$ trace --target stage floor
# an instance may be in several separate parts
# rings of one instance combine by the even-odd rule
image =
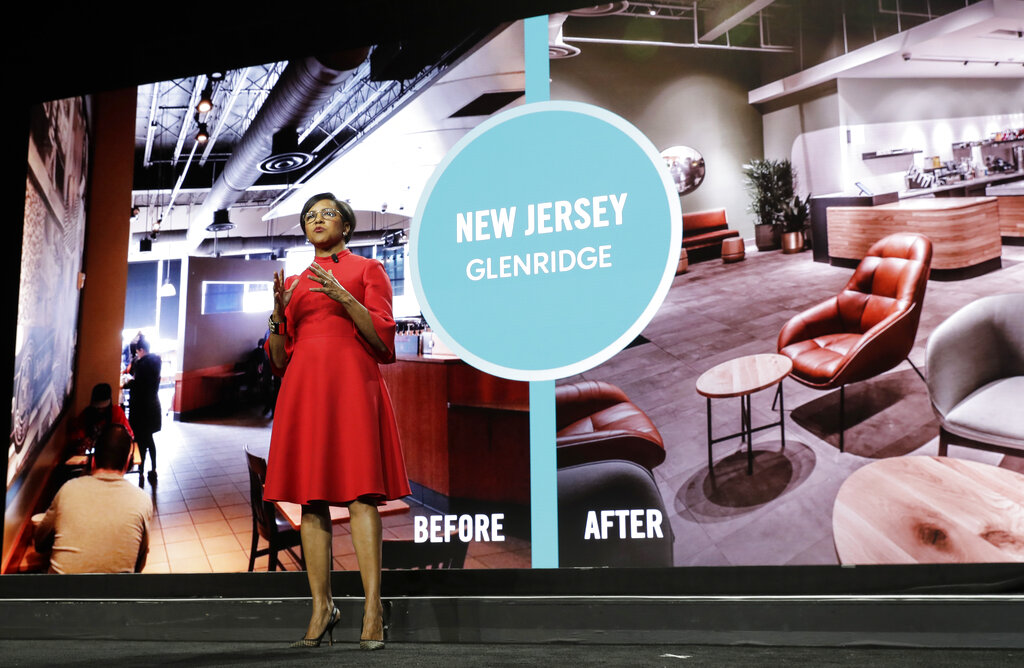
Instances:
[[[279,643],[111,641],[103,640],[0,640],[0,653],[6,666],[97,666],[118,665],[257,666],[382,665],[459,667],[541,665],[633,666],[780,666],[784,665],[901,667],[1008,666],[1024,660],[1023,650],[791,647],[674,645],[596,645],[392,643],[382,652],[361,652],[353,641],[309,650],[291,650]]]

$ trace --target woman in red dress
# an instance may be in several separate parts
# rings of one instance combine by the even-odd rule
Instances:
[[[346,505],[350,510],[351,533],[365,595],[360,649],[384,648],[384,612],[380,596],[382,529],[377,504],[410,494],[392,404],[377,364],[395,361],[391,286],[381,262],[354,255],[346,247],[356,223],[351,207],[328,192],[310,198],[301,210],[300,221],[315,250],[315,260],[300,276],[284,277],[283,272],[274,273],[274,306],[266,348],[273,370],[283,377],[276,405],[264,495],[266,499],[302,503],[301,539],[314,608],[304,638],[292,646],[317,647],[325,634],[332,640],[332,629],[341,617],[331,596],[332,536],[330,505]]]

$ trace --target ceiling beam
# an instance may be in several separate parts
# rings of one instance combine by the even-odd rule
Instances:
[[[724,0],[719,4],[710,10],[702,24],[709,28],[698,38],[702,41],[710,41],[719,37],[748,18],[772,4],[775,0]]]

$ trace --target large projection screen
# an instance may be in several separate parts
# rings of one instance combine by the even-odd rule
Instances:
[[[744,260],[726,263],[693,247],[649,324],[609,360],[554,381],[544,407],[531,402],[531,383],[490,374],[452,355],[424,356],[422,344],[384,370],[403,434],[413,495],[385,521],[386,537],[409,544],[410,554],[456,543],[464,570],[530,570],[537,552],[558,556],[558,567],[640,568],[677,573],[684,589],[686,568],[709,567],[725,584],[733,567],[836,567],[853,565],[994,564],[1024,560],[1016,536],[1024,458],[974,449],[951,447],[950,464],[938,459],[938,425],[926,384],[906,362],[845,390],[845,449],[839,451],[839,391],[820,391],[783,379],[784,405],[775,405],[775,382],[753,395],[750,409],[735,398],[709,400],[696,389],[702,373],[738,357],[775,353],[779,332],[790,319],[841,292],[854,270],[811,261],[810,254],[754,250],[755,225],[742,173],[751,159],[785,159],[796,165],[796,193],[842,189],[856,156],[844,142],[897,142],[897,127],[915,127],[926,152],[952,151],[952,142],[988,139],[978,128],[1024,125],[1024,118],[979,96],[956,118],[937,117],[928,100],[951,80],[903,87],[877,82],[876,90],[904,101],[875,111],[868,103],[872,83],[842,84],[780,108],[754,107],[747,99],[777,55],[752,51],[678,49],[595,40],[581,43],[578,55],[550,61],[550,100],[591,105],[625,120],[659,150],[692,146],[703,167],[701,187],[679,194],[686,244],[688,215],[712,212],[719,228],[746,242]],[[90,142],[82,97],[46,102],[34,113],[30,135],[7,490],[33,465],[33,453],[50,434],[72,388]],[[161,477],[161,489],[178,493],[155,509],[161,531],[143,573],[245,572],[250,536],[250,488],[241,441],[216,454],[220,480],[199,485],[204,473],[195,469]],[[968,301],[1019,290],[1024,254],[1007,245],[1003,269],[957,281],[929,281],[911,361],[922,368],[930,334]],[[538,448],[529,426],[544,418],[555,427],[542,441],[556,451],[549,506],[537,509],[529,465]],[[922,468],[883,475],[864,497],[850,491],[865,470],[894,461],[921,462]],[[783,419],[785,427],[756,431],[749,451],[738,439],[709,446],[709,428],[716,437],[740,430],[745,410],[755,426]],[[344,522],[338,522],[335,568],[356,569]],[[967,83],[982,92],[1021,93],[1019,78]],[[530,61],[521,37],[509,40],[520,60],[518,84],[528,86]],[[159,439],[192,438],[193,424],[169,424]],[[583,15],[566,20],[565,32],[597,30]],[[557,533],[535,534],[538,515],[557,519]],[[269,417],[248,442],[269,443]],[[211,419],[202,425],[228,433],[232,421]],[[852,540],[881,547],[850,552],[842,547]],[[661,263],[666,248],[651,247],[649,260]],[[829,569],[813,569],[818,582],[829,583]],[[213,559],[231,538],[231,558]],[[872,494],[884,495],[889,506],[870,505]],[[467,134],[487,116],[459,127]],[[573,171],[572,155],[564,156],[563,171]],[[615,304],[586,305],[599,314]],[[646,19],[619,17],[623,27]],[[933,497],[936,475],[943,493]],[[442,124],[422,132],[451,130]],[[1017,509],[1000,515],[1000,504]]]

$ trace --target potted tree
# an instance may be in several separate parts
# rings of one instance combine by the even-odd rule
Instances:
[[[756,216],[755,231],[755,241],[759,251],[779,249],[785,206],[793,196],[793,172],[790,160],[752,159],[743,168],[747,189],[751,199],[748,209]]]
[[[810,193],[802,201],[799,195],[794,195],[792,199],[786,202],[783,210],[782,243],[783,253],[789,254],[803,251],[805,246],[805,231],[809,215],[809,205]]]

